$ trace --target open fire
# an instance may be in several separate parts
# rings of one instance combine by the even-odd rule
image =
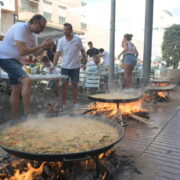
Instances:
[[[112,117],[118,113],[119,110],[122,115],[127,115],[136,113],[141,112],[148,112],[148,110],[143,108],[142,109],[142,104],[144,100],[143,98],[142,98],[138,100],[133,102],[125,103],[120,103],[119,105],[116,103],[104,103],[98,102],[94,105],[92,105],[92,104],[88,107],[92,109],[91,114],[96,114],[100,113],[104,114],[108,117]]]
[[[145,99],[146,102],[151,102],[151,101],[155,103],[160,102],[164,102],[169,100],[169,93],[171,89],[172,91],[175,86],[174,85],[170,85],[170,83],[152,83],[152,85],[146,94]]]
[[[162,100],[165,99],[163,100],[168,100],[169,98],[168,99],[169,95],[167,91],[159,91],[161,92],[157,92],[157,97],[158,95],[160,99]],[[169,85],[169,83],[159,83],[157,84],[153,84],[153,86],[157,86],[164,87]]]
[[[15,162],[12,163],[13,156],[7,155],[9,156],[8,163],[2,167],[0,165],[0,179],[5,180],[48,180],[46,179],[55,180],[85,180],[83,179],[90,180],[95,180],[93,179],[102,180],[108,180],[117,179],[123,173],[123,169],[127,169],[127,164],[131,170],[137,173],[140,173],[135,166],[133,161],[130,157],[126,156],[121,156],[116,154],[115,151],[109,151],[99,155],[98,159],[98,163],[93,159],[81,161],[67,162],[44,162],[30,161],[16,158]]]

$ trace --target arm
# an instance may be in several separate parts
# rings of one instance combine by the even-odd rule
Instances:
[[[81,63],[86,64],[87,62],[87,57],[85,53],[85,50],[83,49],[81,50],[82,60],[83,62]]]
[[[86,69],[87,57],[84,49],[81,50],[82,60],[82,67],[84,71]]]
[[[121,55],[123,55],[128,49],[128,42],[124,42],[123,45],[124,49],[122,51],[118,56],[118,59],[120,59]]]
[[[43,48],[49,48],[51,46],[51,42],[50,40],[46,40],[40,45],[38,45],[34,47],[29,47],[31,48],[26,47],[26,43],[25,42],[16,40],[16,44],[21,56],[22,56],[30,54],[38,55],[42,53],[43,52]]]
[[[32,54],[36,51],[43,51],[44,46],[42,45],[37,46],[35,47],[27,48],[25,42],[20,41],[16,41],[16,44],[21,56],[28,55],[28,54]]]
[[[136,47],[135,49],[136,53],[136,57],[138,57],[139,54]]]
[[[58,61],[60,56],[61,56],[61,52],[60,51],[56,51],[53,61],[53,64],[55,67]]]
[[[38,49],[40,50],[37,50],[34,52],[33,53],[34,56],[37,56],[42,54],[43,53],[43,49]]]
[[[104,56],[101,52],[99,55],[99,57],[103,57]]]

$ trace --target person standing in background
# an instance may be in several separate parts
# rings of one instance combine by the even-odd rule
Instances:
[[[92,41],[89,41],[88,44],[89,48],[86,52],[86,55],[90,57],[88,58],[92,58],[94,55],[98,55],[99,53],[98,49],[93,47],[93,45]]]
[[[61,73],[63,75],[68,75],[71,79],[72,85],[73,105],[74,107],[78,107],[79,106],[77,103],[78,87],[79,77],[81,62],[84,69],[87,61],[84,48],[83,47],[81,39],[77,35],[73,34],[73,29],[71,24],[69,23],[65,23],[64,26],[64,35],[63,37],[59,39],[56,51],[56,55],[55,53],[53,64],[56,65],[58,61],[60,56],[61,56],[62,60],[62,64]],[[64,108],[66,108],[66,104],[68,88],[68,80],[64,80],[62,86],[63,100]],[[81,51],[82,58],[82,62],[79,54]]]
[[[52,40],[44,40],[42,44],[38,45],[37,42],[37,38],[36,34],[41,33],[44,29],[46,25],[47,21],[42,15],[36,14],[27,22],[19,22],[11,26],[7,32],[4,39],[0,45],[0,67],[8,74],[10,82],[12,89],[10,100],[11,106],[11,115],[13,119],[18,118],[18,114],[20,101],[20,95],[22,95],[25,116],[29,114],[30,108],[31,85],[32,84],[31,80],[23,69],[21,61],[28,55],[32,54],[36,56],[42,53],[44,48],[50,48],[52,44]]]
[[[135,46],[131,41],[133,36],[132,34],[125,34],[121,45],[122,45],[123,49],[121,53],[119,54],[118,58],[119,60],[122,55],[123,55],[123,59],[122,62],[125,73],[125,88],[130,88],[132,85],[132,73],[135,65],[136,65],[138,54],[138,52]]]
[[[50,61],[53,62],[54,57],[56,50],[56,46],[54,42],[53,43],[53,44],[51,48],[49,49],[47,49],[47,55]]]
[[[107,68],[108,69],[110,62],[110,61],[109,57],[110,59],[109,54],[106,50],[105,52],[103,48],[100,48],[99,51],[100,55],[99,53],[100,58],[101,56],[103,60],[103,63]]]

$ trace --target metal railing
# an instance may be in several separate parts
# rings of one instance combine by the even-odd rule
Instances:
[[[21,11],[31,12],[35,13],[39,12],[39,0],[21,0]]]

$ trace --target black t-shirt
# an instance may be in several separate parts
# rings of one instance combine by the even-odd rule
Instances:
[[[88,49],[86,53],[88,56],[93,57],[94,55],[98,55],[99,53],[98,49],[94,48],[90,49]]]
[[[48,56],[51,62],[53,62],[53,57],[54,59],[55,52],[48,50],[47,52],[47,56]]]

